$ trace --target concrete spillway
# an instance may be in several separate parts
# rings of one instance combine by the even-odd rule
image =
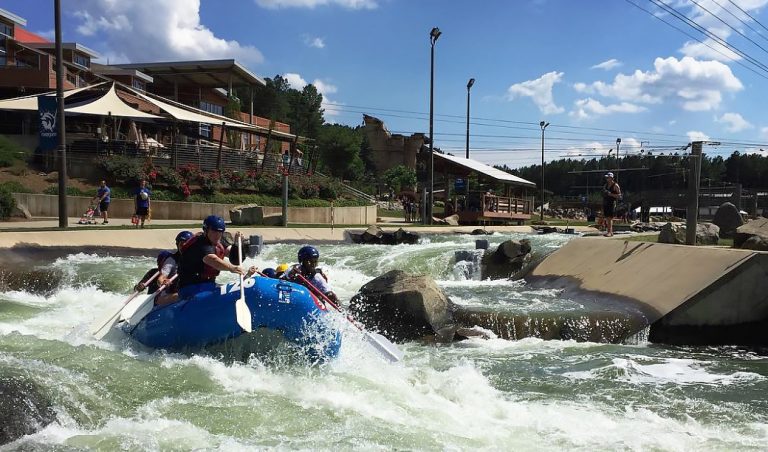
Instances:
[[[746,250],[686,246],[613,240],[581,238],[573,240],[543,260],[525,279],[534,286],[564,289],[564,296],[588,301],[601,310],[607,312],[640,312],[651,326],[650,340],[656,342],[695,344],[737,344],[766,345],[768,341],[768,254]]]

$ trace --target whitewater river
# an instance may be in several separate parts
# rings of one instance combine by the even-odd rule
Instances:
[[[403,343],[404,362],[390,366],[367,347],[353,329],[346,328],[340,358],[322,367],[309,367],[294,359],[282,359],[283,352],[261,353],[244,362],[215,354],[187,355],[152,352],[121,336],[100,342],[89,336],[90,323],[122,302],[130,288],[153,262],[153,258],[100,258],[92,255],[76,254],[39,265],[64,271],[64,282],[50,293],[0,292],[0,370],[33,379],[53,402],[58,421],[38,432],[0,449],[55,450],[437,450],[768,450],[768,357],[733,347],[673,347],[643,343],[619,345],[565,341],[474,339],[451,345]],[[347,300],[367,281],[391,269],[429,273],[456,303],[523,312],[558,312],[580,309],[578,302],[560,298],[556,290],[528,289],[522,282],[467,280],[467,266],[453,264],[454,250],[473,250],[475,236],[432,236],[413,246],[322,245],[320,261],[341,299]],[[294,260],[298,245],[270,245],[251,263],[264,267]],[[552,235],[530,237],[538,254],[561,246],[568,238]],[[491,246],[523,234],[490,235]]]

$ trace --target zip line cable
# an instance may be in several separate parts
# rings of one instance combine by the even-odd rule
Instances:
[[[678,19],[716,42],[727,49],[735,53],[764,71],[768,71],[768,66],[759,61],[745,52],[732,45],[717,35],[703,27],[702,26],[662,0],[647,0],[651,3],[670,13]]]
[[[768,32],[768,28],[766,28],[761,22],[751,15],[732,0],[728,1],[733,5],[752,20],[759,25]]]
[[[624,0],[628,3],[645,12],[654,18],[694,40],[702,44],[735,63],[754,73],[759,76],[768,80],[768,75],[761,73],[732,56],[727,54],[707,43],[699,38],[692,35],[686,31],[667,21],[648,10],[635,3],[631,0]]]
[[[762,50],[766,53],[768,53],[768,51],[762,46],[744,34],[739,30],[729,24],[721,18],[699,3],[695,0],[690,0],[690,1],[728,27],[737,33]]]
[[[716,0],[710,0],[724,11],[736,19],[747,27],[757,35],[768,41],[768,37],[767,37],[751,26],[748,22],[734,14],[734,13],[721,4]],[[754,20],[752,21],[757,21],[748,14],[746,15]],[[745,14],[747,13],[742,10]]]

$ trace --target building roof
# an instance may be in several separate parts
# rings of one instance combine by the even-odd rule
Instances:
[[[159,83],[172,85],[176,82],[182,84],[192,84],[206,88],[217,88],[228,87],[231,79],[232,86],[244,86],[265,85],[265,81],[251,72],[232,58],[224,60],[211,60],[168,62],[118,64],[114,66],[126,69],[136,69],[153,77],[155,86]]]
[[[536,187],[536,184],[475,160],[450,155],[437,152],[434,155],[435,160],[443,160],[453,165],[457,165],[467,170],[474,171],[493,179],[507,184],[530,187]]]
[[[100,56],[97,52],[87,47],[75,42],[67,42],[62,44],[62,48],[65,49],[74,50],[86,54],[92,58],[99,58]],[[50,50],[55,50],[55,42],[33,42],[31,43],[26,43],[27,46],[32,48]]]
[[[1,8],[0,9],[0,17],[7,19],[17,24],[22,26],[26,26],[27,25],[27,21],[23,18],[8,11]]]
[[[91,71],[96,74],[103,75],[108,77],[113,76],[129,76],[140,79],[148,83],[152,83],[154,78],[136,69],[125,69],[110,65],[104,65],[96,63],[91,63]]]
[[[43,37],[27,30],[19,27],[14,30],[14,40],[24,43],[46,43],[51,42]]]

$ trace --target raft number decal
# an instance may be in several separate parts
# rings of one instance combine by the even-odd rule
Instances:
[[[225,295],[229,293],[239,292],[240,288],[240,284],[238,280],[230,286],[228,284],[220,286],[220,295]],[[246,289],[253,287],[255,283],[255,278],[251,277],[244,280],[243,283],[243,287]]]

